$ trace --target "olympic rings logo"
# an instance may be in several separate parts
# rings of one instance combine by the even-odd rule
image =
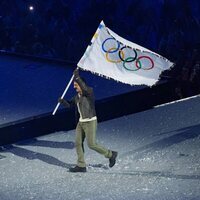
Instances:
[[[123,62],[123,67],[127,70],[132,71],[136,71],[140,69],[145,70],[150,70],[154,67],[154,63],[152,59],[148,56],[144,55],[142,56],[138,56],[138,54],[136,50],[131,48],[127,46],[124,46],[120,47],[120,42],[119,42],[115,39],[112,37],[104,40],[102,44],[102,49],[105,53],[106,59],[108,62],[117,63]],[[114,40],[116,43],[116,47],[112,47],[108,49],[106,49],[106,43],[112,41],[110,40]],[[130,56],[126,58],[125,57],[125,51],[127,50],[132,50],[130,51],[134,53],[134,56]],[[150,65],[144,68],[143,64],[142,63],[142,59],[144,62],[144,58]],[[110,56],[111,55],[115,53],[118,54],[117,59],[111,59]],[[126,65],[129,63],[131,63],[134,62],[133,66],[131,68]]]

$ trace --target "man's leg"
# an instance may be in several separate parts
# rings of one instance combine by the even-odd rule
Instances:
[[[84,150],[83,143],[85,138],[85,134],[83,128],[82,129],[81,125],[79,121],[76,128],[76,135],[75,144],[77,155],[77,166],[82,167],[86,167],[86,164],[84,158]]]
[[[101,146],[96,143],[96,136],[97,124],[97,120],[93,120],[95,121],[84,122],[82,123],[82,127],[86,135],[87,143],[89,148],[94,150],[99,153],[103,155],[107,158],[111,158],[112,156],[112,151],[105,148]]]

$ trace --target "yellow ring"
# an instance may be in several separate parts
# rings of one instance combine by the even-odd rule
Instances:
[[[109,62],[115,63],[119,63],[123,61],[120,59],[116,61],[114,60],[109,59],[108,54],[112,51],[117,49],[115,48],[109,48],[111,49],[107,50],[106,55],[106,60]],[[123,59],[124,59],[124,52],[120,50],[120,53]]]

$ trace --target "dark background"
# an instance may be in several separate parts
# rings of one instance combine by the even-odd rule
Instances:
[[[83,54],[93,35],[99,23],[103,19],[108,27],[123,37],[160,54],[175,62],[180,58],[187,60],[193,56],[195,49],[199,48],[200,42],[200,4],[199,0],[127,0],[123,2],[115,0],[89,0],[85,1],[81,0],[16,0],[0,0],[0,49],[34,55],[48,56],[77,62]],[[28,10],[30,5],[34,7],[33,11]]]
[[[147,48],[167,58],[177,64],[172,70],[164,72],[161,76],[171,80],[177,80],[177,94],[180,98],[200,92],[199,82],[200,66],[200,0],[127,0],[123,2],[115,0],[54,0],[0,0],[0,49],[5,51],[64,60],[77,63],[83,54],[101,20],[103,20],[108,27],[121,36],[129,40]],[[35,8],[32,10],[28,9],[31,5]]]

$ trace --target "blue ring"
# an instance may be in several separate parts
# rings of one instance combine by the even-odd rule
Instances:
[[[116,41],[118,45],[116,49],[112,51],[109,51],[109,52],[110,53],[114,53],[118,51],[120,47],[120,43],[115,39],[113,38],[107,38],[102,44],[102,49],[106,54],[108,51],[107,50],[106,51],[104,47],[105,43],[106,41],[107,43],[107,41],[112,39]]]

